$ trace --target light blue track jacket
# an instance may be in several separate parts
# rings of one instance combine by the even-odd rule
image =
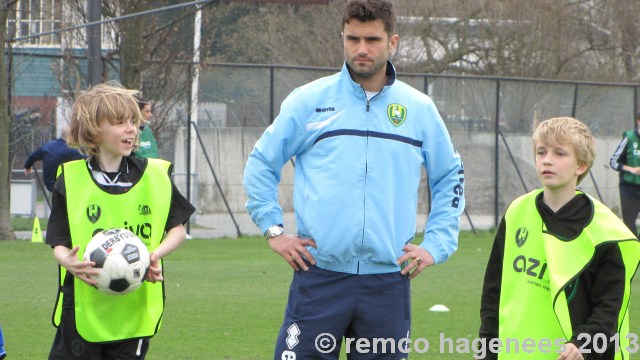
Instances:
[[[445,261],[457,248],[460,216],[465,204],[463,194],[464,171],[460,157],[453,147],[447,130],[432,100],[426,95],[396,79],[393,64],[387,63],[388,84],[368,102],[363,88],[351,79],[345,62],[341,72],[312,82],[294,90],[282,103],[280,114],[257,142],[247,161],[244,176],[244,184],[248,197],[246,207],[252,219],[263,232],[271,226],[283,223],[282,209],[279,205],[277,189],[283,165],[295,156],[294,204],[298,236],[315,240],[318,249],[309,248],[319,267],[328,270],[356,274],[373,274],[400,271],[396,261],[403,254],[402,247],[413,239],[416,231],[416,218],[421,165],[426,167],[432,198],[432,204],[422,246],[431,253],[437,264]]]

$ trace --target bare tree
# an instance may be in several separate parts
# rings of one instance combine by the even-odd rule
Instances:
[[[598,1],[603,11],[596,12],[603,15],[602,21],[603,25],[595,24],[594,28],[601,32],[613,43],[612,50],[604,56],[607,58],[606,64],[611,66],[607,71],[607,77],[612,80],[628,82],[636,82],[640,81],[640,24],[637,19],[640,15],[640,2],[632,0],[622,0],[618,1]],[[604,58],[600,55],[598,59]]]
[[[327,5],[220,3],[209,8],[205,15],[205,27],[204,34],[210,34],[203,41],[203,48],[210,49],[204,55],[209,61],[244,63],[261,63],[291,65],[322,66],[338,67],[343,61],[340,20],[343,1],[334,1]]]
[[[482,0],[395,0],[398,19],[398,30],[402,38],[394,59],[399,71],[414,72],[488,75],[577,80],[622,81],[636,81],[640,76],[638,68],[640,50],[640,2],[633,0],[608,1],[602,0],[539,0],[529,1],[507,0],[496,1]],[[222,3],[212,6],[206,16],[207,22],[205,34],[209,34],[207,59],[214,61],[244,63],[266,63],[338,67],[342,61],[340,34],[340,17],[344,0],[335,0],[326,5],[306,5]]]
[[[627,0],[614,2],[597,0],[559,1],[552,0],[520,1],[511,0],[495,1],[423,1],[404,0],[405,9],[411,9],[411,15],[404,18],[405,38],[419,38],[421,43],[412,42],[414,52],[423,57],[416,59],[406,59],[404,69],[422,72],[469,74],[558,79],[618,81],[634,81],[638,78],[637,62],[640,39],[637,18],[640,14],[640,5],[637,1]]]
[[[137,16],[120,22],[117,27],[117,50],[120,60],[120,80],[124,87],[138,90],[141,86],[141,74],[143,70],[144,30],[145,18],[141,16]],[[116,7],[113,2],[103,1],[103,14],[109,17],[131,14],[147,10],[149,2],[145,0],[119,0]]]
[[[104,65],[104,80],[117,78],[125,87],[141,90],[142,96],[152,102],[154,114],[153,129],[160,149],[170,145],[178,119],[171,115],[181,103],[185,103],[189,89],[188,65],[181,65],[176,63],[188,61],[192,46],[193,33],[192,26],[195,7],[191,7],[168,12],[144,15],[103,25],[103,33],[108,40],[102,47],[109,49],[103,57]],[[66,49],[66,55],[62,67],[57,71],[60,83],[65,92],[69,102],[73,101],[77,92],[82,89],[82,84],[86,84],[86,75],[79,71],[83,59],[72,56],[72,49]],[[102,13],[105,18],[109,18],[141,12],[150,9],[150,3],[145,0],[103,0],[102,5]],[[85,0],[69,0],[70,11],[78,16],[76,22],[86,22]],[[86,42],[82,31],[67,35],[75,39],[66,43],[76,46],[80,43],[82,48]],[[171,1],[159,1],[153,3],[154,8],[168,5]]]
[[[11,120],[9,112],[8,95],[8,83],[5,60],[5,55],[0,56],[0,239],[4,240],[17,238],[16,237],[12,227],[10,212],[10,177],[11,173],[9,149],[9,137],[11,126]],[[7,45],[6,40],[9,14],[16,2],[12,1],[2,0],[0,3],[0,48],[5,49]]]

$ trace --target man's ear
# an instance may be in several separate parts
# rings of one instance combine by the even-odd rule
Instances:
[[[395,51],[397,48],[399,41],[399,35],[397,34],[395,34],[390,37],[390,46],[391,52]]]

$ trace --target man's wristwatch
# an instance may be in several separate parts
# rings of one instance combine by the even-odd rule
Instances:
[[[267,230],[264,234],[264,235],[267,241],[268,240],[274,237],[279,236],[284,234],[284,230],[282,226],[276,225],[269,228]]]

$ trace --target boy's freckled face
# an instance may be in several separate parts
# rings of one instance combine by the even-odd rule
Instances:
[[[102,121],[100,127],[99,146],[101,155],[120,156],[129,156],[133,150],[133,147],[137,133],[137,128],[133,120],[129,121],[123,121],[112,125],[109,121]]]
[[[554,189],[561,188],[567,186],[575,188],[578,176],[582,174],[586,171],[586,166],[579,164],[573,146],[559,143],[553,144],[545,144],[537,143],[536,146],[535,160],[538,177],[542,184],[545,188]]]

